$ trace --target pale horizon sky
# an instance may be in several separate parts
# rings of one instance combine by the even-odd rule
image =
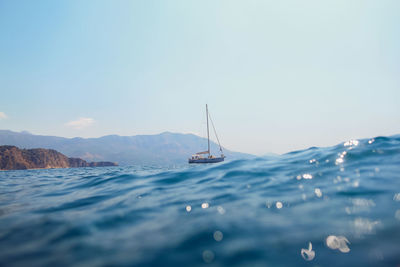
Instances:
[[[205,104],[208,103],[222,145],[231,150],[261,155],[269,152],[282,153],[314,146],[331,146],[347,140],[400,134],[400,28],[400,1],[339,0],[335,1],[235,1],[231,0],[219,1],[151,1],[15,1],[0,1],[0,128],[16,131],[25,130],[37,134],[70,137],[97,137],[112,134],[129,136],[140,134],[156,134],[166,131],[205,135]]]

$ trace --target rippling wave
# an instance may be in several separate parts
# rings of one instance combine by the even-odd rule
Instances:
[[[400,262],[400,135],[362,140],[352,140],[329,148],[312,148],[275,157],[231,161],[216,165],[183,166],[170,168],[140,167],[126,167],[59,169],[0,172],[0,265],[11,266],[80,265],[102,266],[106,265],[163,266],[199,266],[208,264],[214,266],[291,266],[304,265],[335,266],[398,266]]]

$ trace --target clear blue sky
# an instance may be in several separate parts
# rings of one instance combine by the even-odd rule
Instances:
[[[231,0],[173,1],[71,1],[26,1],[2,0],[0,6],[0,129],[23,130],[46,135],[94,137],[110,134],[130,135],[159,133],[165,131],[204,134],[204,104],[208,103],[223,145],[232,150],[260,154],[271,152],[281,153],[312,146],[329,146],[348,139],[400,133],[400,1],[337,0],[333,1],[268,1],[264,0],[235,1]]]

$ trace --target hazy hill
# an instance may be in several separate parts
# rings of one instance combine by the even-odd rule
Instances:
[[[110,135],[97,138],[67,138],[52,136],[35,135],[25,132],[15,132],[7,130],[0,130],[0,145],[12,145],[24,148],[45,148],[54,149],[70,157],[77,157],[89,161],[108,161],[117,162],[121,165],[152,164],[162,165],[169,164],[182,164],[187,162],[187,158],[193,153],[206,150],[207,144],[207,140],[192,134],[185,134],[165,132],[157,135],[148,135],[126,136]],[[254,157],[248,154],[224,150],[227,160]],[[211,141],[211,150],[218,153],[218,145]]]
[[[117,164],[110,162],[93,162],[89,163],[79,158],[70,158],[52,149],[45,149],[41,148],[31,149],[20,149],[14,146],[0,146],[0,170],[17,170],[26,169],[49,168],[58,168],[81,167],[89,167],[112,166],[117,166]]]

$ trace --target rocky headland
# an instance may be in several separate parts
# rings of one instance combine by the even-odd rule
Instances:
[[[69,158],[63,154],[55,150],[51,149],[45,149],[41,148],[33,149],[20,149],[15,146],[0,146],[0,170],[18,170],[31,169],[54,168],[65,168],[88,167],[119,166],[118,164],[113,162],[88,162],[82,159],[78,158]]]

